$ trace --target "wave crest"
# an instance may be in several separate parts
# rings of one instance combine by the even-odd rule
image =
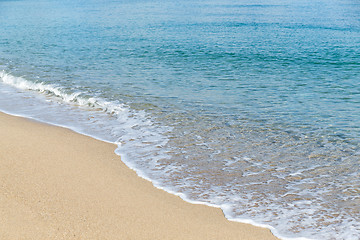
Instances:
[[[68,92],[61,87],[57,86],[53,84],[48,84],[41,82],[33,82],[26,79],[22,77],[17,77],[7,73],[3,69],[0,73],[0,80],[4,83],[11,86],[21,90],[28,90],[38,92],[42,94],[56,98],[63,102],[81,107],[89,108],[102,111],[112,115],[116,114],[117,115],[121,112],[126,111],[125,105],[120,103],[115,103],[109,102],[99,98],[93,97],[85,97],[86,93],[80,91],[74,92]]]

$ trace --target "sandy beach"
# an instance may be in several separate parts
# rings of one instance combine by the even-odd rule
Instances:
[[[276,239],[269,230],[246,224],[232,222],[225,219],[221,210],[201,205],[190,204],[177,197],[156,188],[149,182],[137,176],[135,172],[126,167],[114,152],[116,146],[81,135],[72,131],[1,113],[0,118],[0,239],[156,239]]]

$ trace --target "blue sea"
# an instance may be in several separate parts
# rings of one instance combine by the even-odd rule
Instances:
[[[220,207],[227,219],[267,227],[276,235],[284,239],[360,239],[360,2],[356,0],[156,0],[62,0],[0,0],[0,111],[66,127],[101,140],[118,144],[116,152],[128,166],[157,187],[180,196],[186,201]]]

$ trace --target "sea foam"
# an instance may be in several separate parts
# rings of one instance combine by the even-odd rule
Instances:
[[[259,218],[251,218],[249,214],[241,217],[233,213],[239,209],[235,202],[242,202],[249,206],[256,204],[256,200],[252,200],[252,192],[246,193],[242,196],[235,195],[229,192],[222,196],[217,195],[224,190],[214,185],[198,195],[198,200],[189,194],[189,189],[193,189],[192,182],[193,175],[186,176],[188,169],[173,161],[172,154],[177,153],[174,149],[168,146],[170,133],[173,129],[158,123],[155,119],[144,111],[134,110],[125,104],[117,101],[111,101],[95,96],[91,96],[85,92],[64,88],[55,84],[49,84],[39,81],[34,82],[22,77],[15,76],[5,71],[0,71],[0,82],[10,87],[8,96],[11,102],[17,104],[16,109],[5,103],[8,107],[4,106],[6,113],[21,115],[72,129],[83,134],[102,140],[114,143],[118,145],[116,152],[128,166],[136,171],[138,175],[152,182],[157,187],[179,196],[186,201],[196,204],[204,204],[209,206],[221,208],[229,220],[248,223],[258,226],[269,228],[275,235],[284,239],[308,239],[300,237],[295,238],[285,237],[278,230],[267,223],[260,223]],[[272,211],[259,209],[269,216],[273,212],[282,213],[281,228],[283,232],[287,221],[302,212],[321,211],[321,206],[309,201],[297,201],[295,204],[305,209],[281,209],[275,204],[270,204]],[[264,167],[264,164],[260,164],[250,157],[234,158],[224,164],[225,168],[231,169],[233,165],[241,163],[247,166],[248,172],[244,172],[243,177],[256,177],[257,171],[250,173],[252,168]],[[339,237],[345,239],[356,239],[355,230],[351,233],[340,233]],[[313,170],[316,166],[311,168],[297,171],[289,174],[290,178],[302,175],[304,171]],[[179,178],[173,183],[165,182],[171,177],[180,173],[186,174]],[[313,225],[315,220],[309,217],[303,224]],[[346,225],[353,228],[357,226],[354,222],[349,221]],[[310,184],[315,184],[303,178],[299,183]],[[182,151],[184,158],[189,157],[187,151]],[[28,105],[34,106],[33,110],[28,110]],[[2,90],[4,94],[1,98],[6,98],[6,91]],[[211,148],[201,144],[197,147]],[[248,186],[257,182],[247,182]],[[18,96],[25,96],[22,101]],[[207,200],[201,197],[208,195]],[[252,207],[253,212],[259,211]],[[16,102],[10,99],[16,97]],[[283,179],[285,176],[277,176]],[[198,141],[202,140],[199,135]],[[264,213],[258,212],[259,216]],[[229,201],[230,197],[234,202]],[[309,192],[303,194],[313,194]],[[199,192],[200,188],[195,190]]]

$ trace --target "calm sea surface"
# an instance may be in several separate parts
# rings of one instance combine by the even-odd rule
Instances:
[[[223,0],[98,0],[76,1],[32,0],[0,0],[0,110],[71,128],[82,133],[119,144],[117,151],[128,166],[136,170],[140,176],[150,180],[158,187],[179,195],[187,200],[221,207],[228,219],[261,224],[270,228],[275,235],[285,238],[338,239],[360,239],[360,4],[357,0],[241,0],[237,1]]]

